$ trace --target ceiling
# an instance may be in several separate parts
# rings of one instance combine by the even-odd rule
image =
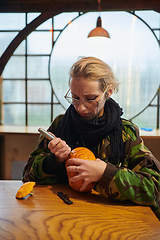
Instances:
[[[18,12],[16,13],[23,12],[69,12],[77,11],[80,12],[97,11],[98,7],[98,0],[0,0],[0,12]],[[158,12],[160,12],[160,0],[111,0],[113,1],[105,0],[101,0],[101,10],[104,11],[122,11],[149,10],[154,10]]]

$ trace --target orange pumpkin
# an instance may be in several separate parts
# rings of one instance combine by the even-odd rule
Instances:
[[[76,148],[71,152],[66,160],[65,167],[66,165],[66,170],[69,165],[68,160],[72,158],[78,158],[86,160],[96,160],[96,158],[92,151],[91,151],[88,149],[84,147],[78,147]],[[83,183],[83,180],[79,180],[75,182],[70,182],[69,180],[69,183],[70,187],[77,191],[80,191],[80,189]],[[94,187],[95,183],[91,183],[87,185],[87,186],[83,192],[87,192],[91,190]],[[78,174],[78,172],[67,172],[68,178],[68,180],[72,177]],[[74,166],[76,166],[75,164]]]

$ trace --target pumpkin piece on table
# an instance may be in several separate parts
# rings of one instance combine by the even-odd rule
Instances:
[[[33,195],[31,193],[33,190],[33,188],[36,183],[37,182],[25,182],[18,190],[16,196],[17,199],[20,199],[25,197],[30,194]]]
[[[82,147],[78,147],[74,149],[73,149],[66,160],[65,164],[66,168],[66,170],[69,165],[68,160],[72,158],[78,158],[86,160],[94,160],[95,162],[96,158],[92,151],[91,152],[88,148]],[[77,172],[68,172],[67,170],[68,179],[70,187],[75,190],[78,191],[80,191],[80,189],[83,183],[83,181],[82,179],[75,182],[70,182],[69,179],[72,177],[77,175],[79,173]],[[90,189],[94,189],[93,188],[95,184],[96,183],[89,183],[85,189],[84,188],[83,192],[88,192],[92,190]],[[73,165],[71,166],[75,166],[77,165]]]

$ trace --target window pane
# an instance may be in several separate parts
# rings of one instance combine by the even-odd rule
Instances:
[[[140,17],[152,28],[159,28],[160,14],[158,12],[154,11],[137,11],[134,13]]]
[[[15,54],[25,54],[25,39],[17,48],[14,53]]]
[[[0,57],[7,48],[11,42],[15,37],[17,34],[17,32],[0,32]]]
[[[54,35],[54,40],[55,42],[57,38],[60,33],[60,31],[54,31],[53,37]]]
[[[25,105],[23,104],[6,104],[8,105],[4,105],[3,108],[4,125],[14,125],[18,126],[19,125],[21,126],[25,125]]]
[[[21,80],[22,81],[11,81],[7,80],[6,82],[4,79],[3,84],[3,101],[6,102],[24,102],[25,100],[25,82]]]
[[[157,30],[153,30],[155,31],[154,32],[157,37],[157,39],[160,39],[160,30],[158,30],[159,28],[160,26],[160,13],[159,13],[155,11],[136,11],[135,13],[147,23],[152,29],[157,29]]]
[[[54,17],[54,28],[57,29],[62,29],[74,18],[78,16],[78,13],[76,12],[72,12],[74,13],[63,13],[59,14]]]
[[[55,95],[54,93],[53,98],[53,102],[55,103],[59,103],[59,101]]]
[[[38,27],[37,26],[37,30],[43,29],[41,30],[48,29],[52,29],[52,21],[53,20],[49,19],[43,23]]]
[[[146,110],[134,119],[133,120],[134,123],[138,125],[139,128],[149,128],[156,129],[157,126],[156,125],[157,110],[156,107],[148,107]],[[149,122],[148,120],[149,117]]]
[[[21,56],[21,57],[12,56],[6,66],[3,72],[3,78],[24,78],[25,76],[25,57]]]
[[[37,78],[35,79],[42,78],[48,78],[48,63],[49,57],[45,57],[44,56],[40,57],[28,57],[28,78]]]
[[[52,33],[48,31],[49,32],[34,32],[29,35],[27,39],[28,41],[27,40],[28,48],[28,54],[50,54],[52,45],[52,37],[51,35]]]
[[[31,22],[41,14],[42,13],[28,13],[27,16],[27,23],[29,24]]]
[[[55,119],[58,115],[63,114],[65,113],[65,109],[59,104],[55,104],[54,106],[53,104],[53,119]]]
[[[0,23],[4,23],[2,24],[0,24],[0,30],[20,30],[24,28],[25,26],[25,14],[23,13],[0,13]]]
[[[28,105],[28,115],[29,113],[28,125],[33,126],[49,126],[51,121],[51,106],[49,105]]]
[[[50,81],[28,81],[28,102],[51,102],[51,86]]]

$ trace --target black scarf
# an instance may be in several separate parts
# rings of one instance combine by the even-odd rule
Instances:
[[[73,149],[77,146],[77,142],[81,142],[81,146],[83,146],[82,139],[89,144],[87,146],[91,151],[96,145],[96,149],[98,149],[98,144],[105,138],[109,135],[110,141],[110,153],[108,161],[113,164],[117,164],[119,162],[123,162],[124,158],[124,146],[122,138],[122,121],[121,117],[122,113],[122,110],[116,102],[110,97],[106,102],[104,108],[104,112],[103,116],[97,118],[92,120],[86,120],[81,117],[76,111],[73,105],[70,105],[65,114],[60,125],[56,134],[64,140],[66,141],[69,146]],[[88,146],[93,146],[89,148]]]

